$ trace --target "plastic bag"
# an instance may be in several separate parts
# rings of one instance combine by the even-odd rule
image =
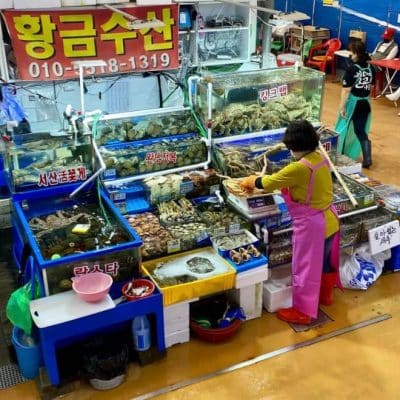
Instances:
[[[381,274],[383,269],[384,261],[390,257],[390,250],[385,251],[372,256],[369,250],[369,245],[364,245],[359,248],[350,256],[343,256],[341,261],[340,276],[341,281],[344,288],[366,290],[378,279]]]
[[[31,335],[32,325],[32,318],[30,312],[29,304],[32,296],[32,292],[31,283],[27,283],[27,284],[19,288],[12,293],[8,301],[6,308],[6,313],[7,317],[11,322],[15,326],[23,330],[26,335]],[[40,293],[38,285],[35,285],[35,291],[34,298],[40,297]]]

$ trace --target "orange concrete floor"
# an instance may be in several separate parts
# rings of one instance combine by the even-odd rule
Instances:
[[[382,276],[367,292],[345,290],[343,293],[336,289],[336,300],[333,306],[323,308],[334,321],[302,333],[296,333],[286,324],[276,319],[275,315],[264,312],[261,318],[247,322],[241,328],[237,336],[225,344],[207,344],[194,339],[187,343],[169,348],[166,358],[143,368],[131,363],[125,383],[114,390],[103,392],[95,391],[85,382],[80,382],[75,391],[59,397],[68,400],[116,399],[120,400],[131,399],[158,389],[219,370],[266,353],[321,336],[375,317],[390,314],[392,318],[303,348],[292,351],[233,372],[218,376],[157,397],[159,399],[320,399],[389,399],[400,399],[400,382],[397,367],[400,361],[400,273]],[[396,136],[400,134],[400,120],[392,103],[383,98],[373,101],[373,117],[372,132],[374,165],[368,174],[387,183],[400,184],[400,179],[394,171],[398,170],[400,161],[397,156],[399,147]],[[337,115],[340,85],[328,81],[326,85],[323,119],[327,126],[332,126]],[[9,400],[20,399],[40,399],[35,383],[31,381],[0,392],[0,398]]]

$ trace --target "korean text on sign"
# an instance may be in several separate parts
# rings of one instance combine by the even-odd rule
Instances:
[[[60,184],[77,182],[78,181],[82,181],[86,180],[87,176],[87,172],[86,167],[78,167],[59,171],[55,171],[45,172],[40,173],[38,180],[38,186],[43,187],[54,186]]]
[[[399,222],[400,221],[396,220],[376,228],[369,230],[368,234],[369,236],[369,241],[372,254],[376,254],[383,251],[391,248],[400,244],[400,231]]]
[[[259,100],[263,103],[282,97],[287,96],[288,94],[288,86],[285,84],[277,86],[276,86],[264,89],[259,91]]]
[[[107,62],[105,67],[89,67],[84,72],[88,74],[98,74],[178,68],[178,5],[172,5],[145,7],[124,8],[124,11],[142,20],[156,19],[163,22],[164,26],[152,28],[130,29],[128,19],[124,16],[106,9],[45,11],[4,11],[6,23],[9,30],[18,65],[20,79],[60,79],[76,77],[78,72],[72,61],[91,59],[101,59]]]

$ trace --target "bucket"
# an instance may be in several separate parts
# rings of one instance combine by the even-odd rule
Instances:
[[[24,342],[23,337],[25,332],[19,328],[14,327],[12,333],[12,342],[14,346],[16,352],[19,368],[21,373],[25,378],[29,379],[33,379],[37,376],[39,372],[39,368],[42,364],[42,355],[41,351],[40,344],[36,342],[32,346]]]
[[[384,266],[386,270],[394,271],[398,271],[400,268],[400,245],[397,245],[391,249],[391,258],[388,260],[386,260]]]

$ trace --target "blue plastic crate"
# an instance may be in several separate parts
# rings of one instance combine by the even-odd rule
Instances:
[[[47,215],[55,211],[71,208],[77,201],[72,200],[67,197],[49,198],[39,200],[19,201],[14,201],[14,224],[23,237],[19,242],[28,243],[34,259],[36,269],[41,272],[46,295],[57,293],[69,289],[61,284],[61,281],[67,281],[77,273],[85,273],[99,270],[111,274],[115,282],[121,282],[131,279],[140,275],[139,268],[141,262],[140,249],[142,242],[138,235],[129,225],[104,191],[100,191],[101,200],[109,215],[115,222],[121,226],[129,238],[127,242],[96,250],[92,250],[81,253],[68,255],[57,259],[45,259],[39,248],[38,244],[28,222],[33,217]],[[97,193],[93,192],[79,198],[79,202],[85,202],[85,204],[92,204],[98,202]],[[16,257],[21,253],[15,248]]]

